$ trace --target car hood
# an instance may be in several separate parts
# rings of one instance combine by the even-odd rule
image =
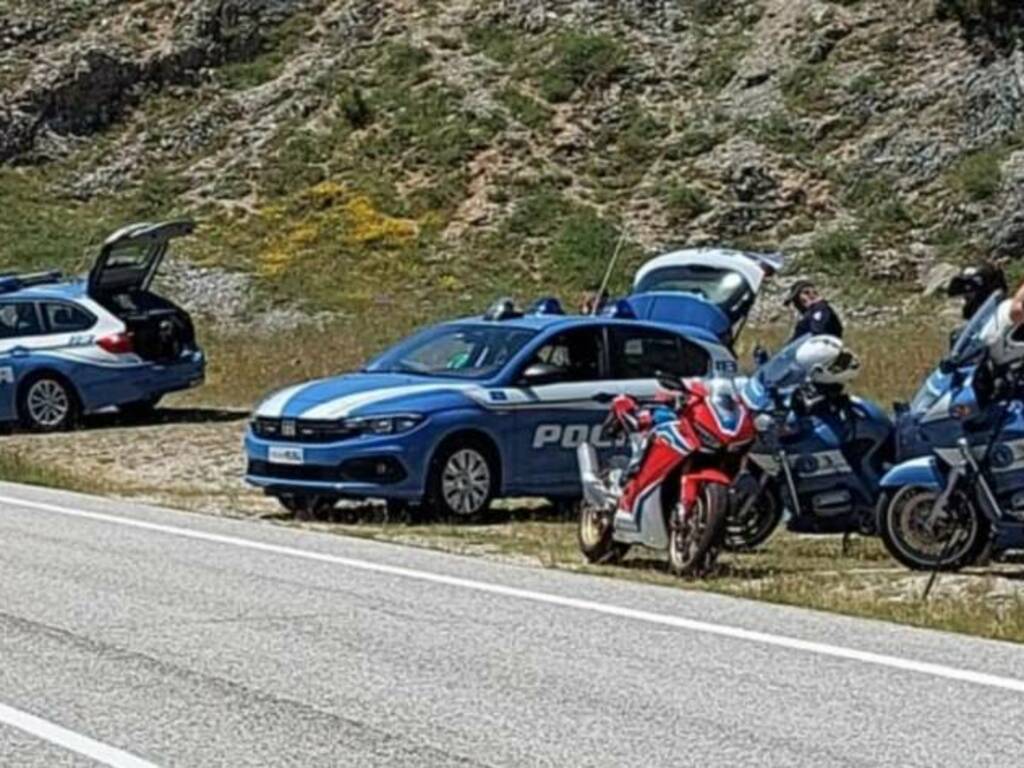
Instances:
[[[272,418],[295,418],[325,420],[389,413],[432,411],[464,405],[470,400],[484,396],[486,390],[478,384],[459,379],[394,374],[354,373],[304,383],[276,392],[260,403],[256,410],[256,416]]]

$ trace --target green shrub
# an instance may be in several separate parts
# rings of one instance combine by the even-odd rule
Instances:
[[[823,267],[843,267],[859,260],[862,252],[861,238],[860,233],[848,228],[840,228],[818,235],[814,240],[811,247],[811,252],[816,262]]]
[[[832,84],[831,69],[825,64],[802,64],[789,71],[783,78],[780,86],[784,99],[791,110],[807,112],[820,112],[828,110],[831,106],[830,95]]]
[[[717,41],[714,48],[704,53],[700,58],[699,69],[696,80],[698,85],[708,92],[718,92],[727,86],[736,75],[738,63],[749,47],[747,39],[739,35],[731,35]]]
[[[623,69],[626,59],[624,50],[618,42],[606,35],[592,35],[569,32],[556,37],[553,46],[553,64],[542,73],[540,80],[541,95],[548,101],[554,103],[566,101],[580,89],[586,87],[600,87],[608,83]]]
[[[359,87],[351,86],[339,98],[339,104],[346,121],[350,127],[358,130],[366,127],[373,121],[373,113]]]
[[[720,138],[714,134],[700,130],[693,130],[682,133],[667,151],[666,159],[676,161],[687,158],[691,158],[708,153],[720,142]]]
[[[547,105],[513,87],[508,87],[499,94],[499,99],[508,109],[514,119],[532,130],[539,130],[544,128],[550,123],[552,111]]]
[[[599,279],[616,247],[620,236],[618,229],[611,223],[603,219],[593,208],[578,209],[564,220],[549,251],[549,273],[568,283],[580,286]]]
[[[665,204],[673,223],[685,223],[710,210],[711,206],[704,191],[698,187],[677,183],[669,187],[665,194]]]
[[[952,180],[954,185],[964,194],[971,199],[980,202],[991,198],[997,193],[1001,185],[1001,153],[995,150],[988,150],[969,155],[963,158],[952,171]]]
[[[805,136],[797,125],[793,123],[785,113],[775,112],[762,119],[750,121],[746,124],[747,132],[757,141],[761,144],[780,153],[801,155],[810,152],[813,147],[809,139]]]
[[[507,64],[513,63],[519,55],[523,35],[513,30],[493,25],[486,25],[474,28],[469,32],[468,42],[474,49],[483,53],[490,58],[500,63]]]
[[[431,57],[430,52],[405,43],[392,43],[385,48],[385,58],[380,68],[380,72],[390,80],[399,83],[415,82],[422,79],[426,65],[430,62]]]

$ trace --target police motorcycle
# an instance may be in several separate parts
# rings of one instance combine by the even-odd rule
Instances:
[[[601,464],[594,446],[586,442],[576,449],[584,497],[580,504],[578,539],[582,554],[591,563],[616,562],[635,544],[668,553],[669,567],[677,575],[698,576],[707,573],[714,565],[729,510],[729,489],[755,436],[752,415],[743,404],[730,379],[720,378],[704,379],[660,380],[664,391],[658,400],[646,404],[626,395],[594,399],[612,400],[603,431],[608,438],[625,434],[632,453],[628,463]]]
[[[1024,365],[1024,331],[1010,320],[1011,302],[998,293],[991,295],[959,335],[949,355],[926,380],[910,404],[900,409],[897,432],[901,455],[918,455],[893,467],[881,480],[882,494],[878,506],[878,531],[890,555],[911,569],[954,571],[975,563],[991,542],[997,551],[1024,547],[1024,405],[1021,401]]]
[[[726,539],[727,548],[737,550],[752,549],[765,541],[781,522],[784,510],[788,510],[787,529],[803,534],[874,533],[875,509],[879,484],[893,457],[893,422],[877,404],[845,393],[845,385],[859,374],[859,361],[837,337],[806,335],[790,343],[769,360],[762,354],[760,366],[743,388],[743,399],[756,414],[757,437],[750,453],[747,470],[736,480]]]

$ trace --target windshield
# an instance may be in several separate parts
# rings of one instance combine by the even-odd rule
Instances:
[[[635,293],[656,292],[679,292],[695,295],[720,306],[731,305],[742,297],[748,289],[747,282],[740,273],[732,270],[696,264],[671,266],[653,270],[643,278],[635,288]]]
[[[754,376],[763,387],[777,389],[798,385],[806,375],[806,369],[796,359],[796,354],[799,348],[810,335],[804,335],[789,343],[758,369]]]
[[[363,369],[370,372],[410,373],[424,375],[451,376],[466,378],[484,378],[496,373],[524,347],[537,334],[533,330],[501,326],[496,324],[462,324],[434,327],[414,336],[383,354]]]

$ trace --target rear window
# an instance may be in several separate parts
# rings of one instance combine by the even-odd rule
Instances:
[[[48,330],[52,333],[73,332],[88,330],[95,322],[95,318],[90,314],[80,308],[70,304],[60,303],[43,303],[42,308]]]
[[[110,252],[106,265],[110,268],[122,268],[126,267],[137,268],[145,265],[150,255],[151,246],[147,244],[128,243],[118,246]]]
[[[664,373],[678,377],[703,376],[709,373],[709,356],[704,349],[674,334],[653,329],[612,327],[611,332],[611,356],[614,379],[636,379],[653,378]]]
[[[0,305],[0,338],[14,338],[41,334],[43,331],[36,305],[31,302],[5,302]]]

